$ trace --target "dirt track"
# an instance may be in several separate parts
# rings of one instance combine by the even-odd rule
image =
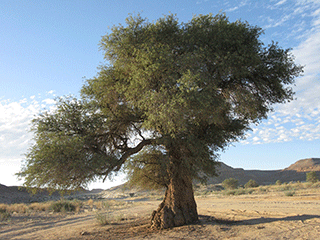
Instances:
[[[320,239],[320,193],[293,197],[281,196],[255,195],[229,196],[211,196],[203,198],[197,198],[198,209],[200,216],[199,223],[161,231],[152,230],[148,228],[148,217],[157,206],[160,201],[138,201],[120,210],[115,210],[113,214],[126,217],[112,224],[101,227],[97,223],[94,212],[66,215],[45,213],[26,216],[15,214],[9,223],[0,223],[0,239],[106,239]]]

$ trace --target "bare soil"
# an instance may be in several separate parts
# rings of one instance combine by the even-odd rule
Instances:
[[[164,230],[154,230],[149,227],[149,218],[153,210],[157,208],[160,202],[159,200],[154,200],[134,198],[125,200],[131,202],[118,209],[106,210],[113,220],[108,225],[100,226],[96,218],[97,211],[62,214],[48,212],[21,214],[13,213],[10,222],[0,222],[0,239],[30,239],[34,240],[39,239],[43,240],[58,239],[83,239],[87,240],[98,239],[320,239],[320,191],[305,192],[291,196],[286,196],[282,192],[275,194],[257,194],[234,196],[214,195],[196,198],[200,218],[198,223]]]

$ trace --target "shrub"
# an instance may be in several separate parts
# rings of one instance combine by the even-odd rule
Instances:
[[[296,192],[292,190],[290,191],[286,191],[285,194],[287,196],[293,196],[295,193]]]
[[[236,189],[238,186],[238,180],[233,178],[228,178],[230,179],[226,179],[222,182],[222,186],[226,189]]]
[[[279,180],[277,180],[275,184],[277,185],[281,185],[283,183]]]
[[[0,208],[0,222],[9,220],[11,217],[10,213],[5,209],[4,208]]]
[[[318,179],[315,171],[311,171],[311,172],[306,173],[306,180],[307,182],[311,182],[314,183],[318,181]]]
[[[74,206],[72,203],[65,201],[58,201],[60,202],[55,202],[50,206],[50,210],[54,211],[55,212],[71,212],[76,210],[75,204]]]
[[[95,217],[98,223],[102,226],[108,225],[110,223],[109,219],[111,218],[106,214],[98,213],[95,215]]]
[[[255,180],[251,179],[243,186],[246,188],[254,188],[259,186],[259,185]]]

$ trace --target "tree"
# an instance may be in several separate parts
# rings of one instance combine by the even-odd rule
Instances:
[[[318,181],[317,175],[315,171],[311,171],[311,172],[306,173],[306,180],[307,182],[311,182],[314,183]]]
[[[259,186],[259,185],[255,180],[251,179],[243,186],[246,188],[254,188]]]
[[[234,178],[228,178],[230,179],[226,179],[222,182],[222,186],[226,189],[236,189],[238,186],[238,180]]]
[[[107,63],[101,67],[96,77],[87,80],[81,91],[81,100],[68,98],[59,100],[55,111],[44,113],[34,120],[35,143],[27,153],[24,167],[18,175],[25,178],[25,187],[52,187],[62,189],[72,189],[85,186],[98,178],[104,178],[120,171],[126,162],[131,176],[144,182],[151,181],[166,188],[164,199],[152,216],[151,225],[158,228],[168,228],[198,221],[198,215],[191,182],[196,178],[203,180],[215,173],[217,152],[223,149],[231,142],[242,138],[252,123],[256,123],[265,118],[275,103],[283,103],[293,98],[293,92],[290,86],[303,69],[295,63],[290,51],[281,49],[275,42],[265,47],[259,38],[263,31],[259,28],[240,21],[230,22],[224,14],[195,16],[187,23],[179,23],[174,15],[166,16],[152,23],[138,15],[128,17],[125,26],[120,25],[111,27],[111,32],[103,37],[100,45]]]

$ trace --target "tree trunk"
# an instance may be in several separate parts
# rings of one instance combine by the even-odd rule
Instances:
[[[167,188],[163,202],[159,206],[157,210],[153,212],[151,220],[151,227],[155,228],[162,229],[170,228],[192,223],[198,221],[198,216],[196,202],[195,202],[192,184],[192,179],[188,176],[184,176],[179,171],[174,173]]]

